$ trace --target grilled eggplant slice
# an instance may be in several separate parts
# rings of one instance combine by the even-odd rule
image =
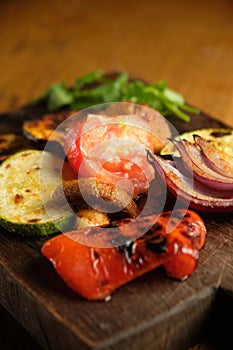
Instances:
[[[36,141],[38,142],[43,141],[45,142],[49,140],[51,136],[60,124],[77,111],[70,111],[64,110],[56,113],[51,113],[45,114],[43,118],[39,119],[36,119],[24,122],[23,127],[23,132],[26,137],[31,140],[35,142]],[[63,144],[63,140],[64,130],[60,127],[54,136],[53,140]],[[64,124],[64,129],[66,127]]]

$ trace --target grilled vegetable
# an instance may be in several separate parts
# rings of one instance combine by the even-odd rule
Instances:
[[[170,126],[165,118],[158,111],[151,108],[143,104],[138,104],[126,102],[122,102],[118,103],[114,103],[108,104],[105,108],[105,114],[112,117],[117,116],[121,116],[122,120],[118,120],[122,125],[122,122],[128,125],[128,127],[134,128],[131,133],[138,134],[138,138],[134,137],[136,141],[140,140],[141,145],[146,141],[150,140],[152,135],[153,143],[153,152],[158,153],[167,141],[171,136]],[[143,133],[143,128],[144,130],[145,140],[142,139]],[[150,136],[145,134],[146,132],[150,134]],[[128,134],[128,138],[130,138],[130,134]]]
[[[106,213],[95,210],[90,208],[88,209],[82,208],[84,209],[80,209],[77,213],[76,226],[77,229],[82,229],[86,227],[95,226],[105,226],[110,224],[110,221]]]
[[[28,148],[29,148],[29,143],[22,135],[14,134],[0,134],[0,162],[4,161],[6,159],[11,155],[17,152],[18,151]]]
[[[63,142],[64,131],[67,126],[65,123],[63,128],[60,127],[55,134],[54,133],[58,126],[66,120],[71,114],[75,113],[75,111],[71,111],[63,110],[65,111],[60,111],[56,113],[51,113],[44,115],[44,117],[40,119],[36,119],[23,122],[23,131],[25,136],[29,139],[33,141],[48,141],[53,134],[53,141],[56,141],[62,144]]]
[[[177,279],[184,279],[195,271],[199,255],[199,251],[205,242],[206,230],[203,222],[197,214],[191,211],[178,210],[174,212],[165,212],[158,216],[154,215],[142,218],[130,224],[130,220],[115,222],[114,228],[90,228],[76,231],[54,237],[45,243],[42,248],[42,252],[53,264],[57,272],[71,288],[85,298],[92,300],[102,300],[109,297],[114,290],[149,271],[163,265],[168,275]],[[113,237],[119,244],[123,240],[126,244],[113,247]],[[135,240],[134,236],[141,237]],[[118,234],[115,233],[118,228]]]
[[[149,183],[153,178],[154,174],[152,167],[147,162],[145,148],[152,151],[160,149],[165,139],[170,137],[170,131],[167,123],[161,115],[152,111],[151,121],[147,116],[141,118],[140,114],[111,116],[92,114],[88,114],[86,118],[81,122],[75,123],[72,127],[67,129],[64,140],[64,147],[70,165],[74,172],[80,174],[85,177],[96,177],[110,183],[115,184],[123,180],[131,183],[131,187],[127,184],[126,190],[132,192],[133,187],[134,197],[147,191]],[[134,104],[120,104],[127,112],[129,108],[134,106]],[[146,113],[152,110],[144,107],[140,113]],[[153,120],[153,112],[156,116]]]
[[[200,136],[196,135],[194,135],[195,142],[197,143],[201,150],[203,156],[207,165],[215,171],[221,174],[230,178],[233,178],[233,156],[228,155],[227,153],[222,150],[219,149],[212,144],[208,141]]]
[[[114,212],[124,210],[129,217],[137,217],[139,213],[139,210],[136,204],[131,198],[125,191],[118,188],[114,185],[95,178],[81,178],[77,180],[64,181],[62,187],[61,185],[57,187],[53,194],[53,199],[56,204],[61,206],[65,199],[71,204],[76,207],[80,206],[84,200],[84,202],[86,201],[91,204],[92,207],[99,210],[110,212]]]
[[[233,180],[215,171],[206,164],[205,159],[196,144],[192,144],[186,140],[180,141],[174,141],[174,145],[178,150],[185,166],[194,177],[199,181],[205,184],[209,187],[218,190],[229,190],[233,191]],[[232,159],[232,165],[233,163],[233,157]]]
[[[233,212],[233,191],[227,190],[217,190],[207,186],[207,181],[204,185],[201,181],[196,180],[189,176],[185,176],[181,169],[177,169],[175,165],[171,162],[167,161],[156,155],[150,154],[149,159],[150,163],[154,166],[157,175],[160,176],[162,181],[164,181],[170,193],[181,201],[187,204],[192,208],[202,211],[213,212]],[[220,184],[217,182],[218,186]]]
[[[40,235],[53,233],[65,228],[70,218],[71,214],[65,211],[60,207],[54,205],[51,200],[52,193],[61,181],[61,175],[58,170],[61,168],[61,160],[48,153],[36,150],[27,150],[17,153],[9,158],[1,164],[0,169],[0,224],[11,232],[28,235]],[[73,178],[73,174],[69,167],[65,164],[63,168],[63,175],[66,180]],[[49,207],[50,216],[46,213]]]
[[[193,143],[194,143],[194,135],[198,135],[208,141],[216,147],[221,150],[222,150],[233,157],[233,130],[229,129],[219,128],[202,128],[204,129],[199,129],[188,132],[186,132],[175,138],[177,139],[181,138]],[[175,149],[174,145],[172,141],[170,141],[163,147],[160,153],[162,155],[169,154],[173,154]],[[178,151],[174,154],[178,155]]]

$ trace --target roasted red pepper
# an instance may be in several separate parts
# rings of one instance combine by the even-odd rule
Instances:
[[[42,252],[53,264],[57,272],[71,288],[85,298],[92,300],[102,300],[106,298],[117,288],[149,271],[163,265],[168,275],[177,279],[184,279],[195,270],[200,250],[205,242],[206,228],[201,218],[193,211],[178,210],[171,212],[163,212],[160,216],[154,215],[141,218],[134,221],[128,220],[115,222],[112,228],[89,228],[59,235],[46,242],[42,248]],[[118,236],[114,234],[113,228],[119,227]],[[125,243],[118,246],[113,245],[121,242]],[[131,226],[126,224],[132,222]],[[143,235],[140,238],[140,231]],[[145,231],[148,226],[149,230]]]

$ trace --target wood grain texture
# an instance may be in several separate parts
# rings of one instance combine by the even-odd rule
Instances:
[[[168,81],[170,86],[183,94],[188,102],[198,107],[228,125],[233,126],[233,44],[233,2],[229,0],[199,0],[195,1],[175,0],[154,1],[120,0],[116,2],[104,0],[96,2],[92,0],[71,0],[67,2],[60,0],[20,0],[1,1],[0,10],[0,113],[0,133],[6,132],[10,124],[20,131],[21,117],[25,117],[25,112],[17,109],[39,95],[52,83],[62,81],[72,84],[76,77],[96,69],[102,69],[106,71],[119,70],[127,70],[133,75],[152,82],[164,79]],[[39,296],[50,306],[60,300],[57,294],[63,295],[62,303],[75,302],[76,319],[71,317],[73,334],[77,318],[84,322],[93,308],[101,313],[103,308],[87,304],[83,307],[79,298],[68,292],[61,281],[55,278],[52,270],[43,262],[44,269],[51,272],[41,272],[35,262],[38,258],[37,252],[40,245],[28,242],[30,248],[24,250],[25,244],[21,245],[16,237],[12,241],[3,235],[1,249],[4,255],[9,247],[9,255],[1,256],[1,302],[38,338],[37,326],[43,332],[38,324],[38,308],[32,301]],[[187,342],[197,338],[198,329],[208,316],[213,297],[217,316],[223,305],[221,297],[216,304],[216,285],[230,291],[232,284],[231,261],[232,247],[231,224],[222,227],[221,223],[209,222],[210,229],[219,233],[211,235],[213,240],[209,242],[211,253],[209,258],[209,245],[206,246],[202,257],[204,266],[200,271],[200,276],[195,274],[186,286],[162,280],[159,284],[168,285],[181,308],[183,299],[179,299],[179,291],[193,295],[193,284],[202,287],[202,280],[214,278],[214,284],[208,291],[208,301],[197,316],[194,312],[194,327],[186,337]],[[125,291],[119,291],[115,298],[125,295],[124,299],[127,309],[116,310],[116,298],[109,312],[123,313],[118,322],[124,327],[127,317],[132,318],[132,328],[138,320],[133,316],[131,307],[127,305],[129,299],[141,306],[141,299],[136,298],[135,293],[141,290],[140,283],[135,281],[133,285],[127,287]],[[146,291],[151,287],[155,288],[155,295],[161,277],[159,272],[146,277]],[[93,328],[99,324],[103,329],[101,334],[110,335],[114,325],[110,322],[101,323],[92,318],[88,321]],[[157,305],[169,303],[168,294],[160,296],[152,296],[151,309],[157,309]],[[36,324],[29,322],[28,309],[30,304],[34,309]],[[9,263],[18,254],[22,265],[16,265],[17,279],[13,264]],[[21,301],[22,283],[30,298],[30,303],[25,305],[24,291]],[[6,277],[12,291],[9,296],[3,290]],[[186,127],[193,128],[202,122],[196,118]],[[212,267],[217,265],[216,277],[208,277]],[[46,324],[46,331],[56,333],[57,328]],[[46,336],[42,335],[39,340],[48,347]],[[148,332],[148,339],[155,337],[158,333]],[[146,314],[139,307],[138,319]],[[14,118],[9,116],[8,110],[15,110]],[[51,295],[55,291],[58,299],[50,300]],[[37,283],[33,282],[37,271],[39,276]],[[38,294],[33,294],[33,287],[39,288]],[[46,291],[40,289],[43,284],[48,284]],[[29,265],[28,270],[22,263],[24,259]],[[218,321],[224,323],[225,312]],[[45,301],[41,296],[44,292],[47,297]],[[28,279],[32,279],[32,285],[27,284]],[[163,338],[157,347],[167,340]],[[19,244],[19,248],[15,252],[14,247]],[[184,129],[183,125],[179,123],[179,128]],[[46,318],[46,314],[43,309],[42,315]],[[19,312],[15,309],[19,303]],[[39,111],[32,111],[36,116]],[[228,298],[227,307],[231,304]],[[48,289],[51,294],[46,295]]]
[[[217,328],[221,338],[222,327],[225,331],[229,325],[226,321],[225,313],[232,308],[233,282],[233,220],[231,215],[218,217],[202,214],[207,226],[208,238],[205,246],[201,253],[201,257],[196,271],[185,283],[177,282],[165,277],[162,269],[150,273],[124,286],[114,293],[111,301],[106,303],[100,302],[89,302],[84,300],[69,289],[55,273],[50,263],[44,259],[39,249],[47,238],[27,238],[9,234],[1,228],[0,247],[0,302],[35,338],[46,349],[89,349],[96,350],[117,349],[121,348],[139,350],[143,348],[150,349],[174,349],[174,343],[178,349],[183,349],[197,342],[208,330]],[[16,124],[20,130],[20,124],[24,118],[29,119],[42,112],[35,107],[24,107],[17,113],[5,114],[7,122],[1,123],[6,132],[15,131]],[[222,123],[213,119],[205,114],[191,117],[195,127],[222,127]],[[178,129],[183,131],[190,128],[190,124],[170,119]],[[228,346],[232,340],[228,332],[224,336]],[[221,289],[224,293],[224,297],[218,298]]]
[[[43,350],[38,344],[22,326],[17,322],[15,320],[1,305],[0,307],[0,320],[4,321],[1,323],[0,342],[0,346],[1,350],[11,350],[15,349],[20,350],[30,349],[37,350]]]

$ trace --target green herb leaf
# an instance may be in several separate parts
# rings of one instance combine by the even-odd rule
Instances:
[[[199,110],[185,104],[184,96],[169,88],[166,81],[160,81],[155,84],[146,84],[140,81],[129,81],[129,77],[127,73],[121,73],[114,79],[105,76],[103,72],[99,71],[95,71],[76,80],[73,88],[69,88],[63,83],[59,83],[52,85],[40,99],[33,101],[34,104],[40,101],[44,101],[50,111],[55,111],[65,106],[67,106],[73,109],[83,109],[97,104],[121,101],[131,101],[135,103],[143,103],[148,105],[157,110],[165,116],[175,114],[177,117],[186,122],[190,120],[189,116],[186,112],[199,114]]]
[[[184,104],[184,99],[182,95],[176,92],[175,91],[168,88],[165,88],[163,92],[164,96],[169,100],[175,103],[175,104],[180,106]]]
[[[67,87],[64,83],[56,83],[48,89],[46,95],[45,94],[46,98],[47,105],[50,111],[54,111],[58,110],[62,107],[71,104],[73,100],[73,95],[72,93]]]
[[[96,82],[100,82],[103,77],[103,72],[101,71],[94,71],[76,80],[75,84],[74,85],[74,92],[76,92],[76,93],[82,89],[85,85],[92,84]]]

